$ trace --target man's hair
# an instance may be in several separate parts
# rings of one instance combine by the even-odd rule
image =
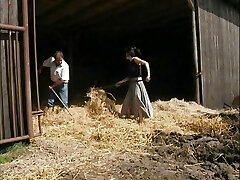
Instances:
[[[56,51],[53,56],[56,60],[56,56],[59,54],[64,60],[64,56],[62,52],[62,51]]]

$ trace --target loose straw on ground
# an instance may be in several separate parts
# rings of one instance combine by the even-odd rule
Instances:
[[[154,111],[154,117],[150,119],[146,119],[144,124],[139,125],[134,119],[121,119],[117,116],[119,107],[117,109],[113,98],[109,97],[105,91],[99,88],[91,88],[87,95],[89,99],[84,107],[71,106],[69,110],[73,116],[73,119],[60,108],[55,108],[55,112],[45,109],[45,113],[42,119],[42,123],[43,135],[32,140],[32,144],[29,148],[29,152],[11,163],[0,165],[2,176],[7,179],[12,179],[16,178],[21,179],[37,179],[57,179],[71,173],[73,177],[82,172],[84,177],[88,174],[93,173],[89,171],[97,167],[104,167],[100,162],[104,162],[107,166],[110,162],[115,164],[128,154],[142,154],[146,153],[146,147],[151,145],[153,137],[155,137],[158,130],[166,133],[175,132],[183,134],[205,134],[209,133],[220,134],[228,133],[231,127],[217,112],[203,107],[193,102],[186,102],[182,100],[173,99],[170,101],[157,101],[152,103]],[[109,167],[110,173],[115,171]],[[214,115],[213,118],[209,114]]]

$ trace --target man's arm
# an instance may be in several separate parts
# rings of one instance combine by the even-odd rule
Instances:
[[[65,81],[61,79],[59,79],[59,80],[55,82],[52,86],[49,86],[49,89],[53,89],[55,87],[60,85],[64,83]]]
[[[39,75],[45,67],[51,67],[52,62],[55,60],[53,57],[51,57],[49,58],[45,60],[44,60],[43,64],[39,67],[38,71]]]
[[[42,70],[46,67],[42,65],[41,65],[38,70],[38,73],[41,74]]]

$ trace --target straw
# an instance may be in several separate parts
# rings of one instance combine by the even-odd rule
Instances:
[[[43,133],[41,137],[38,137],[31,140],[31,145],[28,149],[28,153],[24,154],[13,162],[0,165],[0,173],[4,179],[63,179],[67,177],[70,179],[81,177],[83,179],[93,179],[97,177],[102,177],[99,179],[110,179],[113,175],[117,177],[120,171],[118,165],[132,158],[136,158],[147,154],[147,149],[152,146],[152,140],[160,134],[158,132],[170,133],[175,132],[183,135],[206,134],[220,134],[222,135],[230,133],[232,125],[219,115],[225,112],[208,109],[194,102],[187,102],[183,100],[173,99],[169,101],[163,101],[159,100],[152,103],[154,111],[154,117],[149,119],[145,119],[144,123],[140,125],[133,119],[122,119],[117,116],[122,105],[115,105],[115,99],[101,88],[91,88],[87,94],[88,100],[84,107],[72,106],[68,109],[71,111],[73,118],[66,114],[62,108],[56,107],[54,112],[47,108],[44,111],[44,115],[41,120]],[[130,173],[123,173],[123,177],[131,179]],[[37,119],[32,120],[37,122]]]

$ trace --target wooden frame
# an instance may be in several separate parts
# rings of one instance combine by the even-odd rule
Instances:
[[[194,4],[192,0],[187,0],[188,5],[189,5],[192,10],[195,10]]]

